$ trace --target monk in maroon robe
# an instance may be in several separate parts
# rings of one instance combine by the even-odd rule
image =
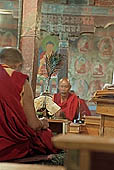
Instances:
[[[41,120],[36,117],[34,105],[34,100],[31,88],[28,81],[28,76],[20,72],[23,62],[23,58],[19,50],[15,49],[16,48],[11,48],[5,47],[0,53],[0,108],[0,161],[5,161],[14,159],[21,158],[27,155],[27,154],[32,155],[35,153],[40,154],[46,154],[55,153],[58,151],[57,150],[53,145],[51,141],[52,134],[50,130],[48,128],[49,125],[46,118]]]
[[[71,85],[70,84],[69,80],[66,78],[64,78],[59,81],[59,93],[55,94],[54,94],[53,98],[54,102],[60,106],[61,108],[61,109],[56,115],[57,117],[61,117],[66,118],[72,121],[77,118],[78,118],[79,110],[81,115],[81,116],[88,115],[88,116],[92,114],[90,112],[88,108],[88,107],[83,99],[79,99],[76,95],[75,93],[70,92]]]

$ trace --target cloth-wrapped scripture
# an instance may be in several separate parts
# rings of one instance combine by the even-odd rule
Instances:
[[[34,104],[36,112],[37,111],[42,109],[43,108],[47,109],[49,115],[53,115],[62,108],[58,106],[52,99],[52,97],[48,96],[42,96],[44,95],[40,96],[34,99]]]

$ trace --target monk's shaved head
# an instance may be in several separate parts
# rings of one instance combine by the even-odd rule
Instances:
[[[71,87],[71,85],[69,79],[65,77],[65,78],[60,79],[59,84],[59,85],[64,82],[68,84],[69,87]]]
[[[62,78],[59,82],[59,92],[60,92],[62,97],[66,97],[67,98],[69,93],[70,87],[71,89],[70,80],[69,82],[68,78]]]

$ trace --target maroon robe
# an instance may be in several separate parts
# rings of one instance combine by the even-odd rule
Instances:
[[[78,112],[80,112],[81,116],[85,116],[83,115],[87,116],[91,116],[91,113],[84,99],[82,99],[78,98]]]
[[[91,115],[90,111],[89,111],[88,107],[83,99],[79,99],[76,95],[75,93],[69,93],[67,100],[61,103],[61,94],[60,93],[54,94],[54,102],[60,106],[61,107],[61,111],[64,112],[66,118],[72,121],[74,121],[72,120],[78,118],[79,110],[80,112],[80,114],[83,115],[89,115],[87,116]],[[79,102],[80,104],[80,109],[79,106]]]
[[[28,126],[26,117],[22,106],[20,102],[21,98],[20,94],[22,90],[24,83],[28,76],[19,72],[14,71],[10,77],[4,68],[0,65],[0,161],[5,161],[9,160],[23,157],[28,154],[33,154],[34,152],[39,154],[43,154],[56,153],[56,149],[53,146],[51,140],[52,134],[50,130],[49,129],[45,130],[41,130],[37,132],[36,132],[31,128]]]
[[[66,118],[72,121],[74,118],[76,114],[76,112],[78,105],[78,100],[77,96],[73,93],[69,93],[67,100],[61,103],[61,94],[59,93],[55,94],[54,95],[54,102],[60,106],[61,107],[61,111],[64,112]]]

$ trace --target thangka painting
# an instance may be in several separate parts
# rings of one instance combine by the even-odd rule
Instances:
[[[83,34],[78,37],[74,38],[70,38],[69,42],[70,46],[68,71],[68,75],[72,86],[72,90],[74,90],[79,97],[85,99],[85,100],[89,100],[97,90],[101,90],[106,83],[112,83],[112,78],[114,67],[114,36],[113,29],[114,31],[114,26],[110,26],[110,27],[104,29],[102,28],[97,29],[94,34]]]
[[[46,56],[48,57],[53,53],[57,51],[58,51],[58,49],[59,41],[57,36],[52,36],[43,34],[42,36],[42,40],[41,45],[39,49],[38,60],[38,69],[37,76],[36,91],[36,95],[38,95],[46,91],[47,85],[48,82],[46,81],[48,80],[47,77],[48,77],[46,67]],[[49,87],[49,91],[51,94],[56,93],[57,89],[57,73],[52,75]]]

